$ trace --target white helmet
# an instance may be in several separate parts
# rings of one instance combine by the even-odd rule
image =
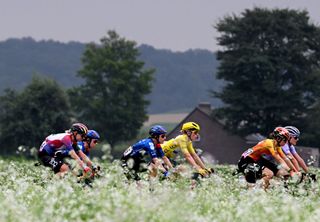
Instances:
[[[286,126],[283,128],[287,129],[290,135],[290,136],[295,137],[299,137],[300,136],[300,132],[296,127],[292,126]]]

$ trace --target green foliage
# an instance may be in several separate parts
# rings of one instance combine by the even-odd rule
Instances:
[[[30,147],[38,147],[47,135],[56,132],[63,132],[70,124],[69,104],[65,93],[54,80],[46,79],[42,79],[35,76],[30,84],[20,93],[18,93],[12,90],[6,90],[5,95],[1,96],[0,101],[0,138],[2,146],[0,152],[10,154],[14,153],[16,149],[19,145],[24,145]]]
[[[79,119],[83,120],[90,127],[95,129],[101,134],[103,139],[107,140],[112,146],[121,141],[129,140],[137,136],[139,130],[147,118],[146,113],[146,109],[149,102],[145,99],[145,95],[150,94],[153,69],[144,69],[144,63],[138,60],[139,53],[135,42],[126,40],[119,37],[117,33],[113,31],[109,31],[107,36],[101,39],[101,45],[89,44],[82,59],[83,67],[79,74],[80,77],[84,78],[85,83],[79,87],[70,90],[71,101]]]
[[[239,16],[227,16],[218,22],[216,28],[221,34],[217,41],[224,48],[216,54],[221,62],[217,77],[228,81],[222,92],[215,92],[214,95],[221,99],[226,105],[217,111],[217,115],[225,119],[228,128],[243,134],[259,132],[266,135],[277,125],[295,125],[303,130],[307,109],[319,100],[319,92],[320,74],[314,71],[319,69],[320,53],[320,31],[319,27],[309,22],[308,12],[285,9],[267,9],[255,8],[251,10],[246,10]]]

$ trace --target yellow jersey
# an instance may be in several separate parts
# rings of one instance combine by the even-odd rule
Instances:
[[[165,141],[161,146],[164,152],[167,157],[172,158],[174,157],[174,150],[180,148],[183,154],[187,154],[188,153],[192,154],[196,152],[195,151],[193,147],[192,142],[186,134],[182,134],[168,141]]]

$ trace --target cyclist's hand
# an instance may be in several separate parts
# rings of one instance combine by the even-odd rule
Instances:
[[[207,176],[208,172],[204,169],[200,168],[199,170],[198,168],[198,172],[201,176],[205,176],[203,177]]]
[[[87,173],[92,171],[90,167],[86,166],[85,166],[83,170],[85,174],[86,173]]]
[[[292,170],[290,170],[289,173],[291,177],[292,177],[297,173]]]
[[[169,171],[165,171],[163,174],[164,177],[167,178],[169,177],[171,173]]]
[[[207,168],[204,170],[206,170],[208,174],[213,174],[214,173],[214,169],[212,168]]]

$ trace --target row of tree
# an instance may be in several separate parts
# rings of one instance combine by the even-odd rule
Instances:
[[[83,67],[78,75],[86,81],[80,86],[64,91],[54,80],[42,78],[35,76],[30,84],[21,93],[10,89],[6,90],[4,95],[0,99],[0,132],[1,154],[12,154],[20,144],[30,147],[38,147],[48,134],[62,132],[73,122],[79,121],[87,124],[89,128],[93,128],[99,132],[104,140],[107,140],[112,147],[119,142],[135,138],[147,117],[146,113],[148,102],[144,97],[150,92],[154,69],[144,69],[144,63],[138,60],[139,52],[135,42],[126,40],[113,31],[109,31],[107,36],[101,39],[101,45],[89,44],[86,49],[82,58]]]

